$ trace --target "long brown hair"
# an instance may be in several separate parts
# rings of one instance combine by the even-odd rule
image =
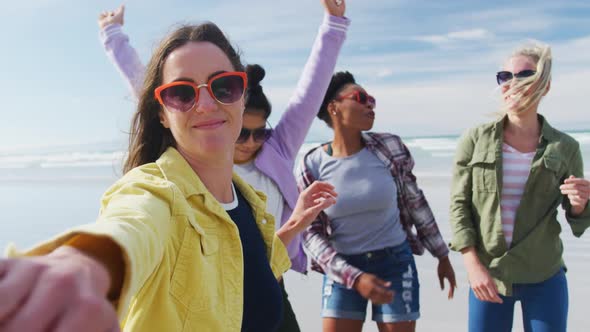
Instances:
[[[155,51],[146,69],[143,87],[138,103],[137,110],[132,118],[127,159],[123,166],[123,172],[126,173],[137,166],[156,161],[167,148],[176,144],[171,132],[160,123],[159,112],[164,111],[154,96],[154,90],[162,84],[162,74],[163,66],[169,54],[176,49],[190,42],[209,42],[220,48],[228,57],[236,71],[243,71],[244,67],[241,61],[239,52],[232,46],[228,39],[214,23],[207,22],[199,25],[184,25],[172,32],[163,40]],[[204,61],[197,58],[195,61]]]

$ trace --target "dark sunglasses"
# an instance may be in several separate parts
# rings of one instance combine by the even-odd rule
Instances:
[[[506,83],[513,79],[515,76],[517,79],[530,77],[536,74],[536,70],[524,70],[517,73],[512,74],[514,73],[507,71],[502,71],[498,72],[496,76],[498,85],[501,85]]]
[[[169,83],[161,86],[155,89],[155,97],[161,105],[165,106],[169,111],[182,112],[190,111],[195,105],[199,98],[199,92],[202,87],[206,87],[211,97],[215,99],[219,104],[228,105],[237,102],[244,94],[245,89],[247,85],[247,77],[245,72],[224,72],[209,79],[207,83],[197,85],[193,82],[185,81],[178,81]]]
[[[240,144],[244,143],[249,140],[250,136],[252,136],[255,142],[258,143],[266,141],[270,136],[272,130],[269,128],[264,128],[252,129],[242,128],[236,143]]]
[[[335,98],[335,100],[352,99],[363,105],[372,104],[370,105],[376,106],[376,99],[372,96],[368,94],[365,92],[359,90],[355,90],[355,91],[345,95]],[[352,97],[354,98],[349,98]]]

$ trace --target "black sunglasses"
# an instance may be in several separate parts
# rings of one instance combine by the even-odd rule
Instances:
[[[525,78],[530,77],[536,74],[536,70],[532,70],[528,69],[530,70],[524,70],[517,73],[512,74],[514,73],[507,71],[501,71],[497,73],[496,77],[498,85],[501,85],[506,83],[513,79],[515,76],[517,79],[521,78]]]
[[[242,128],[240,132],[239,136],[236,142],[237,143],[241,144],[247,142],[251,135],[253,137],[254,141],[258,143],[266,141],[270,136],[272,129],[268,128],[264,128],[252,129]]]

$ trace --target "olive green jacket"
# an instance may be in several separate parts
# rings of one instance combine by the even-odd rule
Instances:
[[[566,196],[561,194],[559,187],[568,176],[583,177],[583,162],[578,142],[571,137],[551,127],[543,116],[539,115],[539,120],[542,124],[541,135],[521,201],[516,213],[512,245],[508,248],[503,233],[501,219],[502,164],[503,125],[505,117],[495,122],[479,126],[470,130],[461,138],[455,159],[451,195],[450,220],[453,233],[453,239],[450,245],[452,250],[459,251],[468,247],[474,247],[482,264],[487,267],[491,275],[495,280],[501,295],[512,295],[512,284],[543,282],[565,266],[562,259],[563,247],[560,237],[561,227],[557,219],[558,206],[561,204],[566,212],[566,218],[575,236],[580,237],[590,225],[590,209],[587,205],[583,213],[575,217],[569,213],[571,207]]]

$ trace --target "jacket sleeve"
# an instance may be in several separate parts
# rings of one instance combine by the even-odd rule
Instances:
[[[78,235],[84,235],[109,238],[121,248],[125,265],[124,279],[119,298],[115,303],[118,316],[121,320],[126,316],[131,299],[141,288],[145,282],[161,261],[169,238],[171,219],[171,210],[174,195],[171,186],[153,186],[137,182],[117,183],[104,194],[101,211],[96,223],[78,226],[67,231],[22,253],[18,252],[12,245],[7,251],[7,256],[36,256],[48,254]]]
[[[404,203],[408,205],[406,207],[413,220],[420,240],[428,251],[434,256],[438,258],[447,256],[449,252],[448,248],[441,234],[431,209],[422,190],[418,186],[416,178],[412,172],[414,161],[408,148],[402,143],[403,150],[407,157],[403,167],[405,167],[404,175],[404,188],[403,192],[404,198]]]
[[[303,232],[303,245],[310,256],[330,278],[350,289],[354,287],[355,280],[364,272],[347,263],[345,259],[337,253],[329,241],[326,229],[328,220],[327,215],[322,211],[317,219]],[[300,168],[296,174],[299,174],[298,181],[300,192],[312,184],[315,180],[311,174],[306,156],[302,161]]]
[[[139,98],[143,85],[145,72],[145,68],[140,59],[135,49],[130,45],[128,36],[123,32],[121,24],[110,24],[100,31],[100,39],[107,55],[111,61],[122,75],[127,84],[130,91],[136,100]]]
[[[476,244],[476,231],[473,223],[472,214],[472,175],[471,168],[469,164],[472,158],[475,142],[471,131],[463,135],[459,142],[454,162],[453,174],[451,190],[450,215],[450,223],[453,235],[453,238],[450,246],[452,250],[459,251],[465,248],[475,246]]]
[[[574,216],[571,215],[571,205],[566,195],[563,200],[562,206],[566,212],[566,219],[570,225],[573,233],[576,237],[580,237],[590,225],[590,202],[587,203],[585,209],[580,215]],[[573,154],[568,164],[568,173],[566,177],[570,175],[580,178],[584,178],[584,172],[582,155],[580,149],[579,144],[576,144]]]
[[[291,160],[295,158],[321,105],[332,76],[340,50],[345,39],[348,26],[351,21],[342,17],[331,16],[326,14],[323,21],[306,64],[298,82],[295,90],[288,103],[287,107],[273,133],[278,143],[282,155]]]

